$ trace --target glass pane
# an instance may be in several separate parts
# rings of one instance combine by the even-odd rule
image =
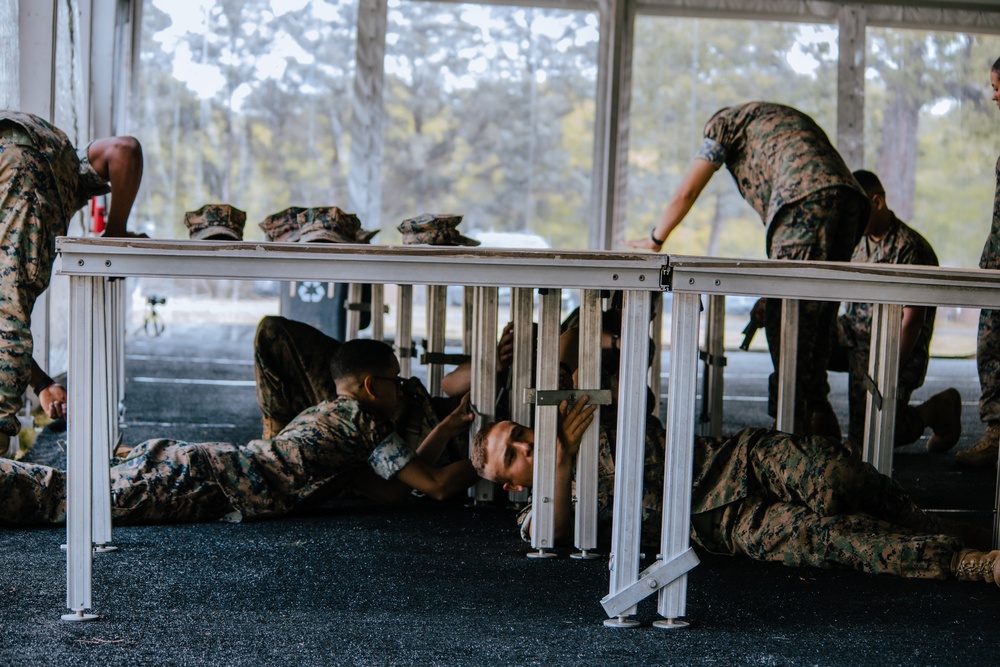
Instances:
[[[383,168],[383,243],[399,243],[396,225],[404,219],[424,212],[465,214],[460,229],[468,235],[491,231],[523,235],[493,237],[489,244],[530,245],[542,239],[552,247],[585,248],[588,242],[598,33],[597,13],[550,9],[425,2],[390,1],[387,34],[385,157]]]
[[[995,139],[1000,120],[996,106],[990,99],[989,69],[1000,53],[1000,36],[991,36],[868,28],[867,35],[865,114],[866,168],[876,171],[885,186],[890,209],[929,240],[943,266],[977,268],[982,247],[990,228],[995,183],[994,170],[998,151]]]
[[[626,238],[647,237],[688,167],[701,140],[705,123],[717,109],[730,105],[759,99],[787,104],[810,114],[834,141],[836,127],[837,29],[830,26],[778,22],[639,16],[636,23],[630,131]],[[765,233],[760,217],[743,200],[727,170],[718,171],[680,227],[672,234],[665,250],[672,253],[755,258],[765,257]]]
[[[245,240],[264,239],[258,224],[265,216],[291,206],[347,205],[346,179],[356,34],[357,0],[144,0],[138,81],[132,126],[143,145],[146,165],[142,186],[133,214],[133,227],[162,238],[188,238],[183,214],[207,203],[229,203],[247,212]]]

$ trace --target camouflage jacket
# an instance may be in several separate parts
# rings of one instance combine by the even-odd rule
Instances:
[[[938,266],[938,259],[932,247],[924,237],[894,216],[884,237],[876,242],[864,236],[855,248],[851,260],[855,263],[909,264],[914,265]],[[925,321],[909,358],[900,370],[899,383],[912,387],[918,387],[923,383],[929,360],[929,349],[937,310],[933,307],[927,307]],[[872,313],[872,303],[851,302],[845,305],[845,314],[841,316],[840,332],[843,337],[842,344],[866,350],[870,348]]]
[[[725,164],[731,173],[742,196],[758,213],[766,227],[781,208],[825,188],[845,186],[863,193],[846,164],[823,131],[812,118],[794,108],[767,102],[751,102],[722,109],[709,120],[704,129],[704,141],[696,156],[720,167]]]
[[[991,228],[982,252],[979,267],[983,269],[1000,269],[1000,159],[998,159],[995,170],[996,176],[996,183]]]
[[[34,115],[20,112],[2,110],[0,114],[0,124],[4,121],[13,122],[23,129],[33,147],[40,152],[48,164],[59,198],[59,202],[51,202],[57,207],[60,222],[63,226],[58,233],[65,233],[70,218],[93,197],[111,192],[109,183],[92,168],[87,157],[87,147],[76,149],[61,130]]]
[[[710,511],[741,500],[748,495],[748,462],[750,449],[769,434],[787,438],[787,434],[761,429],[745,429],[729,436],[695,439],[691,513],[696,514]],[[654,417],[648,417],[646,430],[641,513],[643,544],[658,544],[662,520],[662,502],[665,450],[665,434],[661,423]],[[601,425],[598,455],[598,522],[603,541],[609,539],[614,500],[615,464],[614,429]],[[517,518],[523,540],[530,541],[531,504],[520,511]],[[692,530],[692,539],[701,544],[696,534]]]
[[[219,444],[210,449],[213,470],[235,509],[249,520],[284,514],[306,503],[315,504],[329,499],[348,485],[359,468],[368,466],[385,479],[391,478],[415,456],[415,452],[394,432],[392,423],[367,414],[354,399],[337,397],[301,412],[276,438],[255,440],[242,447]]]

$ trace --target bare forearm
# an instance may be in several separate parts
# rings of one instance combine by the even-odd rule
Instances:
[[[127,221],[141,182],[143,170],[143,159],[141,146],[137,140],[132,137],[110,137],[93,142],[90,147],[88,154],[92,167],[111,183],[111,202],[108,214],[105,236],[112,237],[126,236]]]

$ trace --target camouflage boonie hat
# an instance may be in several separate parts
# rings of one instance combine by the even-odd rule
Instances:
[[[370,231],[361,229],[361,225],[357,216],[352,213],[346,213],[339,208],[335,207],[313,207],[300,212],[297,217],[300,230],[299,242],[356,243],[368,243],[379,230]]]
[[[278,212],[267,216],[259,225],[269,241],[278,242],[293,242],[298,240],[300,233],[300,229],[297,216],[307,208],[302,207],[290,207]]]
[[[243,233],[247,213],[230,205],[224,204],[208,204],[195,211],[185,212],[185,224],[189,230],[189,237],[193,240],[229,240],[242,241]]]
[[[404,245],[421,244],[451,246],[480,246],[480,241],[464,236],[456,229],[464,216],[455,214],[424,214],[405,220],[398,226],[398,230],[402,233]]]

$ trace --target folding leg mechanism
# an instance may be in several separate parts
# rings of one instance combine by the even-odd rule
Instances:
[[[650,595],[655,593],[661,588],[669,584],[695,567],[700,562],[693,550],[689,548],[675,557],[666,561],[658,559],[650,566],[639,574],[639,578],[635,582],[613,594],[604,597],[601,601],[603,607],[609,618],[623,615],[632,607]]]

